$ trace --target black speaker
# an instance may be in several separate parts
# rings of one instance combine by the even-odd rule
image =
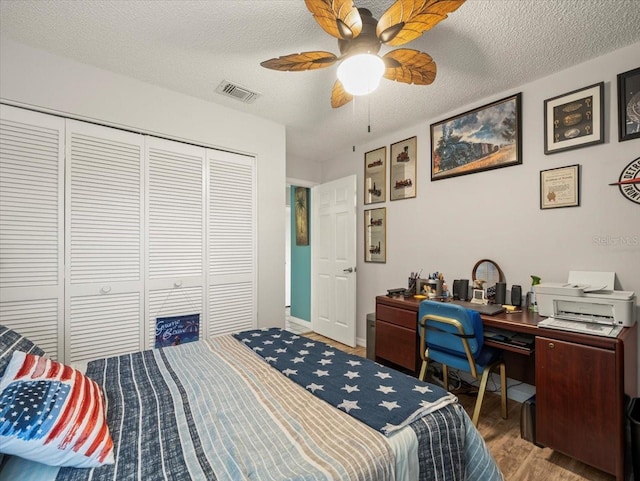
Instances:
[[[506,296],[506,283],[502,282],[498,282],[495,286],[495,304],[501,305],[505,304]]]
[[[460,280],[454,280],[453,287],[453,295],[454,299],[464,300],[466,301],[468,297],[468,290],[469,280],[465,279]]]
[[[521,306],[522,298],[522,289],[520,285],[512,285],[511,290],[511,304],[515,306]]]

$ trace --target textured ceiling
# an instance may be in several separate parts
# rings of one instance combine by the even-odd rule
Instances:
[[[302,0],[206,0],[200,1],[94,0],[88,1],[0,0],[0,35],[86,63],[275,121],[286,126],[288,160],[299,158],[320,161],[334,158],[369,140],[378,132],[388,132],[437,117],[471,103],[633,43],[640,41],[640,0],[469,0],[448,18],[405,47],[425,51],[433,57],[439,70],[435,81],[431,86],[407,85],[383,79],[377,92],[338,109],[332,109],[329,101],[337,67],[305,72],[279,72],[261,68],[259,62],[276,56],[320,49],[338,54],[337,42],[318,26]],[[225,79],[262,94],[252,105],[215,94],[215,87]],[[356,0],[356,6],[368,8],[378,19],[393,0]],[[380,55],[391,49],[383,47]],[[372,133],[368,133],[369,117]]]

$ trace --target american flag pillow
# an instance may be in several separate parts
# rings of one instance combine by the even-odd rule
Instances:
[[[114,463],[113,444],[106,421],[104,400],[99,386],[76,369],[36,355],[15,351],[0,383],[0,452],[14,455],[53,466],[92,467]]]

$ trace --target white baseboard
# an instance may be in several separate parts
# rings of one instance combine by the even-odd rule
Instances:
[[[299,334],[311,331],[311,323],[308,321],[291,316],[289,316],[286,320],[291,331],[295,332]]]

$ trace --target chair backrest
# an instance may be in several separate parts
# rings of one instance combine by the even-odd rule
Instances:
[[[479,313],[455,304],[424,300],[420,305],[418,318],[420,337],[420,351],[422,355],[427,347],[431,351],[442,352],[468,360],[471,370],[475,371],[475,360],[482,350],[483,342],[483,326]]]

